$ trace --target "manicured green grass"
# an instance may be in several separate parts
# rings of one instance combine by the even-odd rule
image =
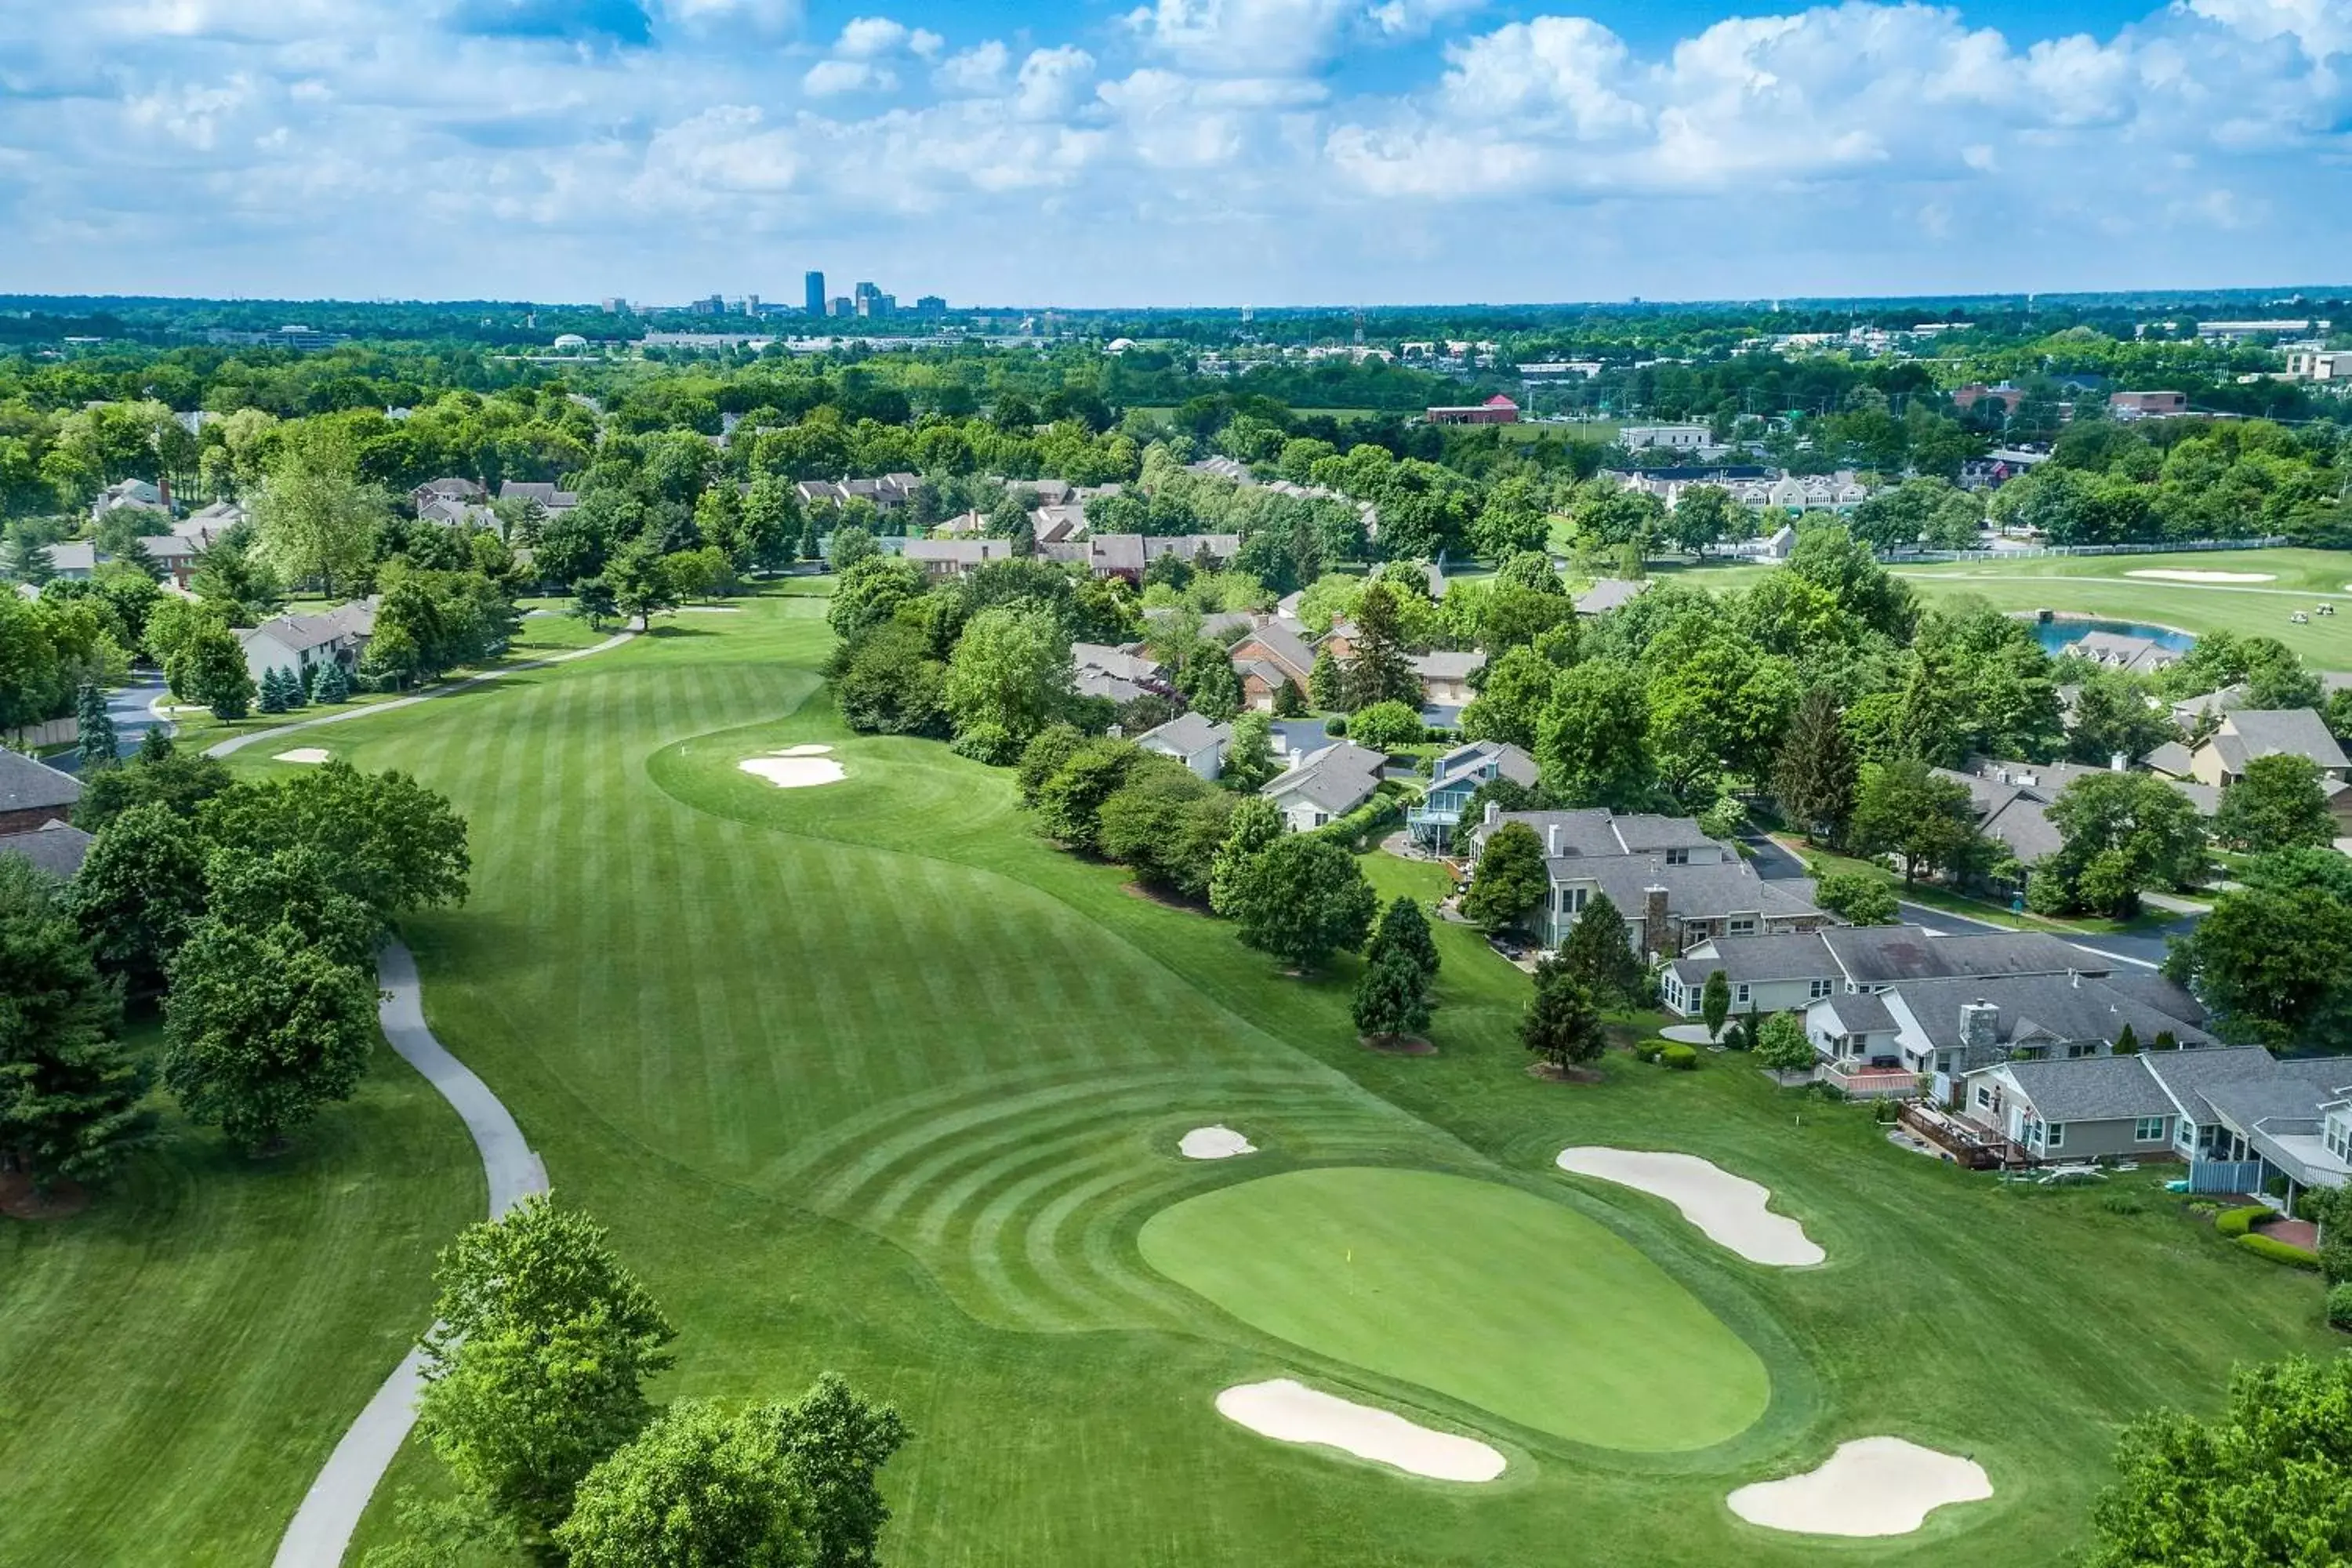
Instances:
[[[1444,1393],[1524,1426],[1599,1447],[1655,1452],[1702,1448],[1737,1435],[1762,1415],[1770,1391],[1757,1354],[1632,1244],[1557,1203],[1504,1185],[1437,1172],[1328,1166],[1229,1185],[1160,1211],[1138,1238],[1144,1260],[1246,1323],[1312,1352]]]
[[[435,1029],[514,1109],[562,1198],[597,1212],[683,1331],[660,1396],[780,1397],[829,1366],[903,1407],[917,1436],[887,1474],[896,1568],[1433,1564],[1814,1564],[1822,1546],[1741,1525],[1721,1503],[1731,1486],[1816,1464],[1839,1440],[1885,1432],[1978,1457],[2000,1490],[1992,1502],[1943,1511],[1914,1538],[1836,1548],[1876,1563],[2053,1563],[2076,1544],[2118,1422],[2152,1403],[2215,1406],[2233,1362],[2328,1345],[2312,1282],[2243,1255],[2183,1217],[2152,1170],[2090,1192],[2017,1192],[1893,1149],[1863,1110],[1786,1095],[1728,1056],[1677,1074],[1612,1056],[1595,1085],[1535,1079],[1514,1032],[1528,982],[1463,928],[1441,924],[1436,1057],[1367,1053],[1347,1016],[1355,960],[1302,984],[1236,945],[1230,926],[1132,895],[1124,874],[1038,843],[1013,803],[1009,778],[924,742],[848,735],[823,696],[824,605],[794,581],[726,616],[689,616],[623,649],[339,727],[333,745],[363,767],[402,766],[451,796],[472,823],[475,898],[411,925]],[[1626,1240],[1748,1347],[1770,1376],[1770,1404],[1739,1436],[1704,1450],[1633,1456],[1499,1418],[1465,1397],[1330,1360],[1220,1311],[1147,1262],[1137,1237],[1163,1209],[1235,1184],[1326,1165],[1435,1172],[1505,1187]],[[1451,1490],[1255,1437],[1215,1414],[1214,1394],[1234,1383],[1287,1375],[1328,1383],[1512,1447],[1513,1473],[1496,1488]],[[1551,1163],[1568,1143],[1690,1150],[1768,1185],[1830,1255],[1817,1269],[1764,1271],[1728,1255],[1650,1197],[1573,1184]],[[289,1450],[249,1466],[250,1539],[268,1540],[386,1363],[358,1354],[342,1398],[240,1411]],[[738,770],[742,757],[807,742],[835,745],[849,776],[822,788],[778,790]],[[278,1344],[154,1327],[175,1361],[263,1377]],[[387,1348],[415,1330],[426,1292],[420,1246],[408,1294],[362,1291],[352,1308]],[[195,1485],[163,1435],[138,1432],[113,1447],[113,1470]],[[1247,1131],[1264,1153],[1217,1163],[1179,1158],[1184,1131],[1219,1121]],[[60,1508],[9,1543],[33,1562],[89,1556]],[[1436,870],[1376,856],[1362,863],[1386,894],[1435,895]],[[79,1510],[101,1512],[121,1489],[96,1465],[55,1482]],[[161,1532],[100,1554],[104,1561],[183,1563],[191,1555]],[[445,1211],[419,1224],[437,1240],[479,1197],[452,1164]],[[301,1256],[358,1251],[370,1228],[357,1219]],[[394,1479],[430,1491],[446,1484],[413,1447]],[[1465,1321],[1487,1310],[1466,1284],[1440,1304]],[[394,1531],[389,1490],[363,1529],[363,1545]],[[1561,1299],[1557,1332],[1570,1341],[1580,1303]]]
[[[327,1111],[286,1155],[257,1163],[226,1151],[213,1133],[172,1121],[168,1145],[140,1159],[81,1215],[37,1223],[0,1218],[0,1563],[261,1564],[344,1426],[401,1358],[431,1310],[430,1259],[458,1226],[481,1215],[486,1199],[472,1145],[446,1103],[385,1048],[357,1100]]]

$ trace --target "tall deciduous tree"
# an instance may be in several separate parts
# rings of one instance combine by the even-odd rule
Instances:
[[[715,1403],[687,1400],[668,1408],[637,1437],[584,1476],[572,1513],[553,1533],[556,1543],[572,1568],[801,1568],[812,1562],[807,1502],[778,1447],[776,1413],[761,1406],[730,1415]]]
[[[466,823],[445,797],[397,770],[368,774],[337,759],[276,784],[239,785],[212,799],[201,810],[201,830],[210,842],[266,851],[281,846],[306,845],[320,850],[340,888],[385,919],[424,909],[460,904],[467,897],[470,865]]]
[[[1227,748],[1220,781],[1237,792],[1254,792],[1274,777],[1279,769],[1272,749],[1271,721],[1264,713],[1253,711],[1239,714],[1233,721],[1233,737]]]
[[[134,996],[160,992],[169,963],[205,910],[203,856],[188,824],[161,802],[130,806],[100,829],[67,897],[69,909],[102,968],[119,977]]]
[[[678,600],[676,579],[653,539],[642,537],[629,542],[614,552],[602,574],[619,612],[649,631],[653,614],[676,609]]]
[[[1550,889],[1541,840],[1533,829],[1524,823],[1506,822],[1486,837],[1462,906],[1464,915],[1490,933],[1513,926],[1540,907]]]
[[[1247,876],[1257,857],[1284,837],[1285,828],[1279,809],[1270,801],[1255,795],[1239,802],[1229,822],[1226,836],[1212,864],[1209,897],[1213,912],[1234,919],[1239,914]]]
[[[351,1098],[364,1073],[376,1035],[376,991],[372,974],[340,962],[286,925],[258,933],[209,920],[200,922],[173,960],[165,1009],[166,1042],[163,1079],[193,1121],[218,1126],[232,1142],[253,1152],[268,1150],[313,1118],[324,1105]]]
[[[2352,1560],[2352,1355],[2326,1362],[2297,1358],[2240,1371],[2233,1379],[2227,1410],[2211,1422],[2170,1410],[2146,1415],[2126,1429],[2118,1443],[2115,1464],[2121,1479],[2093,1506],[2095,1538],[2087,1568],[2215,1568],[2255,1564],[2315,1568]]]
[[[2200,876],[2207,862],[2208,832],[2193,804],[2168,783],[2151,775],[2102,772],[2076,779],[2052,802],[2046,812],[2062,840],[2060,848],[2044,858],[2028,890],[2038,909],[2089,908],[2124,919],[2137,912],[2142,889],[2180,885]]]
[[[146,1075],[116,1038],[121,1014],[121,993],[101,979],[89,952],[41,875],[22,857],[0,856],[0,1169],[22,1171],[43,1191],[60,1179],[89,1181],[104,1176],[124,1155],[153,1136],[153,1118],[139,1110],[149,1084]]]
[[[2216,1016],[2218,1031],[2230,1037],[2279,1046],[2333,1036],[2352,1014],[2352,908],[2317,887],[2281,888],[2252,887],[2221,895],[2210,912],[2189,934],[2175,942],[2166,964],[2167,974],[2193,987]]]
[[[1834,840],[1842,834],[1853,808],[1858,766],[1835,693],[1827,687],[1813,687],[1802,696],[1773,768],[1772,786],[1784,817],[1811,838]]]
[[[1654,766],[1647,744],[1648,715],[1644,686],[1637,671],[1612,659],[1589,659],[1562,671],[1538,725],[1537,756],[1546,791],[1568,805],[1633,809],[1647,803],[1654,788]]]
[[[2235,848],[2256,853],[2301,847],[2328,847],[2336,835],[2335,820],[2329,811],[2318,766],[2306,757],[2291,752],[2251,758],[2242,777],[2225,788],[2212,826],[2215,837]]]
[[[469,1227],[437,1260],[436,1324],[420,1342],[426,1361],[419,1424],[466,1491],[510,1521],[528,1541],[540,1541],[573,1511],[574,1493],[592,1468],[638,1435],[653,1414],[642,1393],[643,1381],[668,1368],[674,1331],[649,1293],[608,1247],[605,1231],[590,1217],[534,1194],[499,1218]]]
[[[1378,900],[1351,855],[1337,844],[1312,835],[1285,836],[1253,858],[1242,873],[1232,902],[1243,943],[1271,954],[1293,969],[1309,971],[1338,951],[1355,951],[1362,945],[1374,918]]]
[[[1869,764],[1864,770],[1848,831],[1854,849],[1864,856],[1893,854],[1900,858],[1906,885],[1923,872],[1938,870],[1956,874],[1970,867],[1980,854],[1983,841],[1976,827],[1972,798],[1966,784],[1939,777],[1920,761]]]
[[[373,558],[378,531],[390,519],[389,506],[383,493],[359,480],[351,454],[338,444],[320,437],[290,445],[252,499],[251,510],[263,557],[291,584],[316,580],[328,598],[361,574]]]

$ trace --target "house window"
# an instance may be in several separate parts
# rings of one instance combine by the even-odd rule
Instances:
[[[2063,1146],[2066,1124],[2047,1124],[2041,1141],[2043,1148],[2050,1151],[2056,1151]]]
[[[1748,983],[1738,983],[1733,988],[1733,998],[1736,1005],[1746,1005],[1750,1002],[1751,988]]]
[[[2326,1142],[2327,1147],[2338,1159],[2352,1163],[2352,1118],[2331,1118],[2326,1124]]]
[[[1563,912],[1580,913],[1586,907],[1589,889],[1580,886],[1561,890],[1561,908]]]
[[[1313,814],[1314,826],[1318,826],[1326,825],[1329,819],[1328,815],[1321,811],[1318,811]]]
[[[2148,1143],[2164,1142],[2166,1135],[2168,1119],[2162,1116],[2139,1118],[2136,1121],[2134,1136],[2137,1142]]]
[[[1729,935],[1750,935],[1755,933],[1756,922],[1753,917],[1733,917],[1728,921],[1727,929]]]
[[[1973,1103],[1978,1110],[1990,1110],[1993,1100],[1992,1090],[1989,1085],[1979,1084],[1975,1087]]]
[[[1685,848],[1668,848],[1664,854],[1664,863],[1669,866],[1685,866],[1689,864],[1690,850]]]
[[[1816,979],[1809,982],[1809,1000],[1820,1000],[1829,997],[1832,991],[1832,982],[1825,979]]]
[[[2075,1059],[2095,1055],[2097,1049],[2096,1045],[2077,1043],[2067,1046],[2066,1055],[2068,1059]]]

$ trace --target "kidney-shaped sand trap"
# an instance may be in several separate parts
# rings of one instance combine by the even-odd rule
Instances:
[[[830,760],[831,746],[817,744],[800,744],[738,763],[740,769],[781,788],[807,787],[838,782],[846,775],[841,763]]]
[[[1343,1400],[1286,1378],[1225,1389],[1215,1401],[1221,1414],[1251,1430],[1283,1442],[1331,1447],[1360,1458],[1430,1479],[1467,1483],[1490,1482],[1506,1470],[1504,1455],[1482,1441],[1432,1430],[1392,1413]]]
[[[1916,1531],[1932,1510],[1948,1504],[1983,1500],[1994,1495],[1988,1475],[1978,1463],[1891,1436],[1874,1436],[1845,1442],[1820,1468],[1803,1474],[1739,1488],[1726,1500],[1732,1511],[1751,1523],[1789,1532],[1857,1537],[1892,1536]]]
[[[1187,1158],[1198,1160],[1218,1160],[1255,1152],[1255,1147],[1243,1135],[1220,1124],[1191,1130],[1180,1141],[1180,1152]]]
[[[1665,1199],[1709,1238],[1752,1262],[1780,1267],[1805,1267],[1823,1262],[1825,1251],[1807,1237],[1800,1221],[1769,1212],[1769,1190],[1752,1181],[1728,1173],[1703,1158],[1677,1152],[1630,1151],[1599,1147],[1564,1149],[1556,1162],[1562,1170],[1629,1186]]]
[[[2243,573],[2180,569],[2139,569],[2128,571],[2125,574],[2127,577],[2193,583],[2226,584],[2271,582],[2275,580],[2275,574],[2261,573]]]
[[[331,752],[324,749],[313,747],[303,747],[276,754],[273,760],[285,763],[309,764],[323,763],[331,760]]]

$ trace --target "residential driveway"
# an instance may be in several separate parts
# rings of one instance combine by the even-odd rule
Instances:
[[[392,1048],[419,1071],[457,1112],[478,1146],[488,1183],[489,1216],[496,1219],[529,1194],[547,1191],[546,1173],[509,1112],[479,1079],[439,1043],[425,1022],[414,956],[395,941],[379,956],[380,1024]],[[345,1432],[303,1500],[273,1559],[273,1568],[337,1568],[371,1499],[415,1422],[415,1401],[422,1388],[423,1352],[412,1349]]]
[[[160,672],[134,671],[131,683],[108,694],[107,707],[116,732],[118,755],[127,757],[136,753],[149,729],[162,727],[168,732],[171,726],[154,714],[151,706],[166,692],[163,679]],[[68,752],[44,760],[52,767],[69,773],[79,773],[80,763],[78,753]]]
[[[1804,865],[1800,858],[1770,837],[1760,834],[1743,835],[1739,841],[1750,853],[1750,861],[1762,879],[1778,879],[1801,878],[1806,875]]]

